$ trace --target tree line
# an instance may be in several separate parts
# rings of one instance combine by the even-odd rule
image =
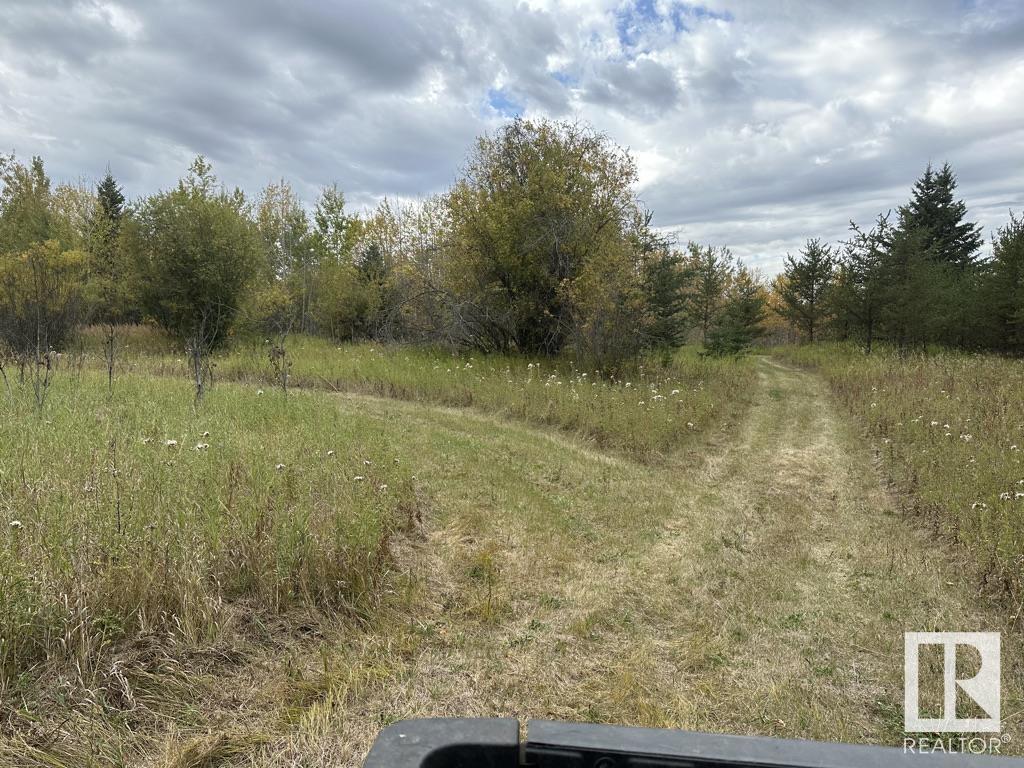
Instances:
[[[546,355],[569,353],[597,367],[612,368],[647,351],[667,352],[693,338],[714,353],[740,352],[761,336],[769,294],[763,280],[724,249],[690,243],[681,247],[652,227],[652,215],[637,198],[635,160],[606,136],[580,123],[517,119],[475,143],[456,182],[445,192],[415,203],[384,202],[362,215],[347,211],[343,190],[331,185],[308,208],[285,180],[268,185],[255,199],[222,184],[201,156],[174,187],[129,202],[111,172],[96,185],[52,184],[38,156],[25,165],[14,156],[0,157],[0,345],[23,366],[45,364],[48,353],[65,347],[84,323],[106,327],[111,377],[119,327],[127,323],[153,322],[180,340],[193,359],[199,383],[204,354],[236,336],[283,337],[290,333],[314,333],[337,339],[393,340],[475,350]]]
[[[880,339],[906,350],[936,345],[1024,354],[1024,220],[1010,211],[1008,222],[993,234],[991,255],[982,258],[983,239],[980,226],[968,220],[967,205],[956,196],[957,179],[949,163],[936,170],[930,163],[913,187],[909,202],[879,217],[869,229],[851,222],[849,239],[835,246],[811,238],[797,256],[787,256],[784,270],[772,285],[779,311],[806,340],[813,341],[824,337],[860,341],[868,353]]]

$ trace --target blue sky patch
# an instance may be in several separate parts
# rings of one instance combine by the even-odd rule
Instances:
[[[516,117],[522,114],[524,109],[524,105],[518,102],[504,89],[488,89],[487,97],[489,105],[504,117]]]

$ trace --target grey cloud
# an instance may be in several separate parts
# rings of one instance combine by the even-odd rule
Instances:
[[[641,117],[662,114],[675,108],[679,101],[681,91],[674,72],[663,64],[647,58],[642,58],[634,61],[621,61],[606,62],[597,68],[593,77],[582,95],[584,101],[628,114],[635,114]]]
[[[661,15],[637,27],[635,40],[620,41],[615,23],[627,0],[597,0],[587,8],[552,0],[515,4],[492,0],[411,3],[392,0],[221,2],[170,0],[118,4],[115,0],[8,0],[0,6],[0,148],[44,156],[55,179],[100,176],[108,162],[134,196],[173,184],[196,153],[208,154],[222,180],[255,193],[267,181],[284,176],[311,200],[320,185],[339,182],[355,206],[370,205],[385,194],[413,197],[439,191],[452,181],[474,137],[499,124],[487,94],[498,89],[528,113],[587,120],[638,154],[642,195],[662,229],[725,244],[769,272],[808,236],[842,238],[849,218],[864,221],[903,201],[925,162],[950,160],[960,175],[962,192],[987,233],[1005,221],[1007,208],[1024,209],[1024,11],[1018,3],[915,0],[895,6],[886,0],[849,4],[708,0],[712,14],[688,14],[681,30],[665,14],[671,2],[658,3]]]

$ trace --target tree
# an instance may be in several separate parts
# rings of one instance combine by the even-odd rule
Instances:
[[[629,154],[602,134],[580,124],[516,118],[492,137],[480,137],[464,172],[446,199],[451,230],[448,289],[464,311],[459,313],[471,344],[486,349],[516,349],[529,354],[556,354],[571,336],[573,319],[579,315],[571,302],[581,294],[572,288],[592,261],[616,258],[633,262],[636,254],[630,243],[630,233],[636,225],[638,205],[633,189],[637,176],[635,164]]]
[[[693,285],[689,303],[694,323],[700,330],[702,342],[707,343],[709,331],[715,323],[724,302],[732,273],[733,261],[731,253],[725,248],[717,249],[711,246],[703,247],[691,241],[687,246],[688,254],[686,264],[693,277]]]
[[[693,270],[681,253],[666,246],[649,255],[644,261],[643,282],[646,307],[648,315],[647,345],[653,349],[668,350],[684,344],[689,324],[687,313],[689,307],[687,291],[693,280]]]
[[[1000,349],[1018,354],[1024,354],[1024,217],[1019,218],[1011,212],[1009,222],[997,231],[993,240],[993,258],[984,279],[982,292],[983,304],[987,311],[989,328],[991,329],[990,344]]]
[[[67,188],[56,196],[40,158],[35,157],[27,167],[11,156],[0,157],[0,315],[0,343],[5,344],[25,362],[31,357],[36,367],[49,365],[49,350],[62,348],[80,323],[84,314],[86,261],[81,241],[80,204],[69,204],[75,198]]]
[[[193,163],[187,176],[174,189],[153,195],[142,204],[134,234],[134,244],[144,287],[143,299],[147,310],[164,328],[186,343],[193,365],[198,399],[202,398],[205,376],[202,368],[205,352],[224,341],[230,331],[245,292],[250,285],[259,263],[260,242],[243,195],[238,189],[232,193],[219,189],[210,165],[200,156]]]
[[[96,186],[90,233],[90,279],[94,303],[93,320],[103,324],[105,331],[105,353],[108,376],[108,389],[112,391],[118,342],[117,324],[140,318],[137,309],[135,277],[123,246],[122,232],[125,215],[125,199],[121,188],[108,168],[106,175]]]
[[[782,288],[783,314],[794,325],[813,343],[816,331],[820,329],[828,316],[827,295],[834,277],[835,261],[831,247],[816,239],[809,239],[797,259],[787,253],[784,264],[785,283]]]
[[[893,229],[882,257],[878,275],[880,283],[878,320],[880,329],[903,350],[913,346],[925,347],[928,343],[949,339],[951,330],[959,327],[960,319],[958,313],[953,309],[957,301],[957,275],[955,266],[936,259],[931,251],[925,246],[926,234],[923,230],[898,227]]]
[[[274,290],[276,281],[281,283],[290,297],[294,309],[284,320],[288,328],[294,327],[301,332],[311,331],[311,313],[315,299],[316,277],[318,266],[318,252],[314,247],[308,216],[300,201],[289,184],[282,180],[267,185],[261,195],[256,208],[256,225],[264,246],[265,256],[264,268],[268,281],[262,286],[262,290]],[[273,316],[261,320],[272,322]],[[283,328],[273,328],[277,333]]]
[[[978,253],[983,241],[980,226],[966,220],[967,210],[965,203],[955,198],[957,183],[956,177],[949,164],[945,163],[939,172],[935,172],[929,162],[924,173],[914,185],[910,201],[899,209],[899,227],[905,231],[920,230],[920,246],[939,262],[952,265],[958,272],[968,271],[977,264]]]
[[[907,319],[924,321],[933,336],[927,340],[964,346],[974,335],[978,281],[978,252],[982,243],[979,226],[966,220],[967,210],[964,202],[955,198],[956,176],[947,162],[938,173],[929,165],[913,187],[910,201],[900,208],[896,229],[903,244],[914,243],[920,255],[933,263],[934,269],[912,257],[918,282],[916,289],[923,290],[934,300],[941,303],[941,314]],[[904,297],[911,305],[920,303],[917,297]],[[937,305],[933,304],[928,306],[933,310]]]
[[[882,280],[882,272],[886,254],[891,246],[891,228],[887,214],[879,216],[874,227],[865,233],[855,222],[850,222],[851,238],[844,243],[844,252],[840,258],[832,294],[832,304],[838,324],[849,333],[854,334],[863,339],[866,353],[871,353],[878,326],[885,286]]]
[[[741,354],[747,351],[764,332],[763,322],[765,318],[767,298],[766,292],[758,277],[739,262],[727,293],[724,305],[709,333],[705,346],[708,353],[714,355]]]

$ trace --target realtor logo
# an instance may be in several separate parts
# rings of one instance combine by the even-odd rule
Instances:
[[[996,632],[907,632],[905,636],[905,693],[904,724],[906,732],[1000,732],[1000,634]],[[921,717],[919,695],[921,646],[941,646],[943,662],[942,690],[943,694],[941,717]],[[980,656],[980,667],[973,677],[957,678],[957,651],[967,646],[973,647]],[[988,717],[957,718],[957,690],[962,690]]]

